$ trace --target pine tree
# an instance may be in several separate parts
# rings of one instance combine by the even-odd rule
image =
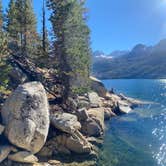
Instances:
[[[39,54],[37,58],[38,58],[38,63],[40,66],[41,67],[48,67],[49,59],[49,44],[48,33],[46,25],[46,13],[45,4],[45,0],[43,0],[42,15],[42,28],[41,37],[40,35],[41,41],[40,46],[38,50],[39,50]]]
[[[16,0],[15,5],[16,9],[16,13],[17,27],[16,25],[17,31],[19,36],[20,44],[22,51],[25,55],[29,54],[32,55],[36,49],[36,42],[38,39],[38,35],[36,29],[36,18],[33,9],[32,0]]]
[[[0,31],[2,31],[3,23],[3,14],[2,5],[2,1],[0,0]]]
[[[89,78],[90,66],[91,53],[90,44],[90,36],[89,38],[90,31],[86,23],[87,18],[86,17],[86,8],[84,8],[85,1],[81,0],[74,0],[67,18],[64,25],[65,31],[65,40],[66,54],[69,60],[68,61],[69,65],[71,68],[71,72],[72,72],[70,80],[70,84],[72,89],[72,91],[79,93],[83,92],[87,90]]]
[[[6,53],[7,49],[7,38],[6,34],[3,29],[3,11],[2,4],[1,0],[0,1],[0,62],[1,62],[3,58],[7,52]]]
[[[1,31],[0,32],[0,72],[1,70],[0,79],[0,94],[2,93],[6,93],[4,94],[8,93],[7,89],[9,80],[8,75],[10,71],[11,68],[10,67],[6,62],[7,62],[6,59],[9,53],[8,46],[8,41],[7,34],[5,32]]]
[[[42,25],[43,23],[42,28],[42,44],[43,52],[46,52],[46,32],[47,34],[46,29],[46,20],[45,15],[46,17],[45,8],[45,0],[43,0],[43,4],[42,13]]]
[[[34,48],[35,50],[38,35],[36,29],[36,19],[33,8],[32,1],[33,0],[25,0],[25,5],[24,22],[23,20],[24,24],[24,50],[29,49],[30,53]]]
[[[43,0],[42,15],[42,26],[41,41],[42,42],[41,45],[43,57],[48,58],[49,45],[48,32],[46,25],[46,11],[45,7],[46,9],[45,4],[45,0]]]
[[[54,53],[58,56],[59,62],[59,67],[61,78],[65,85],[64,98],[67,98],[68,96],[73,90],[79,92],[86,88],[88,83],[89,72],[90,64],[90,48],[89,35],[90,31],[86,24],[86,20],[84,16],[84,1],[72,0],[67,0],[69,1],[64,0],[58,1],[60,0],[48,0],[48,6],[52,11],[51,20],[55,36],[55,45],[56,53]]]
[[[0,72],[1,70],[0,79],[0,94],[5,93],[7,93],[7,89],[9,78],[8,80],[8,75],[10,68],[7,64],[6,62],[6,58],[9,52],[8,47],[8,40],[6,32],[4,32],[3,27],[3,13],[1,0],[0,1]]]
[[[23,28],[24,24],[23,22],[24,12],[23,14],[24,8],[23,9],[24,5],[22,4],[24,4],[23,0],[16,0],[15,4],[16,16],[16,28],[15,26],[19,40],[19,44],[22,51],[23,45]]]
[[[8,10],[7,10],[6,27],[8,33],[11,38],[16,41],[18,40],[18,28],[17,15],[16,15],[17,13],[15,5],[15,1],[14,0],[10,0]]]

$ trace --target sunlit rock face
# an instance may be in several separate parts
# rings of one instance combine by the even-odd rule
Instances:
[[[21,85],[17,88],[7,100],[4,105],[2,109],[2,114],[3,122],[6,126],[5,130],[5,134],[9,140],[10,142],[18,147],[25,149],[33,153],[36,153],[41,149],[45,142],[48,134],[49,124],[49,114],[48,103],[46,93],[44,88],[41,83],[37,82],[32,82]]]

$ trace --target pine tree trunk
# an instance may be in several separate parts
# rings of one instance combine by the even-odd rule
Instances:
[[[70,75],[68,74],[70,71],[70,66],[68,64],[66,54],[64,49],[65,49],[63,45],[64,43],[64,33],[61,37],[61,41],[59,45],[61,45],[57,48],[59,48],[59,52],[58,50],[60,57],[60,66],[61,72],[60,70],[61,80],[63,80],[64,87],[65,87],[63,92],[63,96],[62,96],[64,104],[66,102],[69,96],[70,92]]]
[[[44,0],[43,1],[43,23],[42,21],[43,25],[43,37],[42,41],[43,51],[46,52],[46,32],[45,25],[46,27],[45,22],[45,5]]]

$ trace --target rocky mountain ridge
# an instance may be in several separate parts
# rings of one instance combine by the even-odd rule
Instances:
[[[132,79],[137,78],[155,78],[166,78],[166,39],[163,39],[157,44],[153,46],[148,46],[141,44],[136,45],[129,53],[125,54],[122,55],[115,58],[109,59],[107,57],[107,60],[103,58],[98,59],[94,58],[93,65],[93,74],[97,77],[101,79],[122,78],[128,78]]]

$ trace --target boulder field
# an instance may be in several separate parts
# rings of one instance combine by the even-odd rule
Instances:
[[[95,165],[95,162],[98,156],[98,150],[102,145],[104,130],[105,130],[104,121],[121,114],[129,113],[133,107],[141,103],[136,100],[128,98],[122,95],[117,95],[112,92],[108,92],[100,81],[92,77],[91,78],[91,89],[94,90],[82,95],[72,98],[71,96],[68,100],[69,104],[65,107],[70,107],[72,111],[67,111],[61,106],[57,104],[49,104],[48,99],[48,95],[43,85],[39,82],[30,82],[19,85],[5,101],[0,112],[1,119],[0,130],[0,166],[53,166],[60,165],[58,166],[67,165],[82,165],[86,166]],[[79,161],[79,164],[74,162]]]

